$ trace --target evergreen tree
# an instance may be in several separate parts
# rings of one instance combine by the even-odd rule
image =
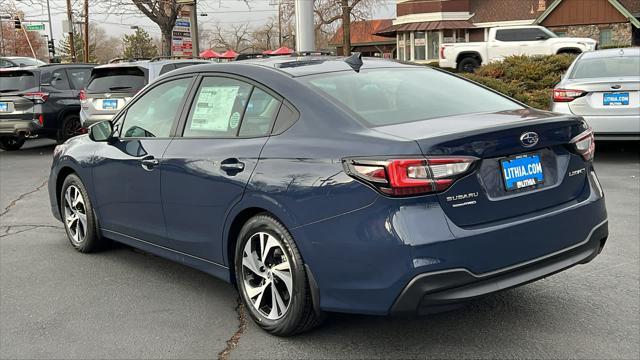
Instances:
[[[62,62],[72,62],[71,55],[71,48],[68,34],[64,34],[63,38],[58,42],[58,46],[56,51],[56,55],[60,58]],[[76,62],[83,62],[84,56],[84,37],[78,32],[74,30],[74,45],[76,57]],[[89,45],[89,62],[96,62],[96,59],[94,55],[96,46],[94,41],[90,38]]]
[[[150,58],[158,56],[158,49],[150,35],[142,28],[137,28],[135,33],[130,35],[124,35],[123,39],[124,49],[124,58]]]

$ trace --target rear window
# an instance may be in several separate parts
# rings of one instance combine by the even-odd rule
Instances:
[[[123,67],[121,68],[93,69],[92,76],[87,87],[87,91],[92,92],[132,92],[134,93],[143,88],[147,82],[147,76],[139,67]]]
[[[30,89],[37,88],[37,81],[36,77],[34,73],[29,71],[8,71],[6,72],[0,72],[0,92],[14,92],[30,90]]]
[[[460,78],[427,68],[382,69],[364,70],[359,73],[353,72],[328,73],[299,78],[303,82],[320,91],[358,115],[371,127],[390,125],[470,113],[492,112],[523,109],[521,105],[495,93]]]
[[[575,79],[591,78],[610,77],[616,77],[639,76],[640,66],[640,57],[629,56],[627,57],[612,57],[600,58],[582,59],[577,62],[571,74],[570,78]]]

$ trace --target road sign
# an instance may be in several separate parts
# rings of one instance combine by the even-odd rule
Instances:
[[[28,31],[44,31],[45,29],[45,25],[43,24],[25,24],[25,29]]]

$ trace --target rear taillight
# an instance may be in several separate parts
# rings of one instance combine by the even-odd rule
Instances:
[[[565,89],[553,89],[553,102],[570,102],[574,100],[587,94],[587,92],[581,90]]]
[[[446,157],[408,158],[388,159],[380,160],[351,158],[343,160],[345,170],[349,175],[367,183],[386,195],[395,196],[412,196],[443,191],[452,185],[454,181],[469,172],[477,158],[464,156],[450,156]]]
[[[87,96],[86,98],[86,93],[84,89],[82,89],[81,91],[80,89],[79,96],[79,100],[86,100]]]
[[[43,114],[40,114],[38,117],[38,122],[42,127],[44,123],[44,121]]]
[[[21,94],[22,97],[33,101],[36,103],[42,103],[46,102],[49,96],[49,93],[43,92],[29,92]]]
[[[444,50],[445,52],[445,47],[443,46],[441,46],[440,49],[440,59],[446,59],[445,57]]]
[[[586,160],[588,161],[593,159],[595,151],[595,139],[593,131],[590,127],[589,129],[585,131],[573,138],[570,142],[573,147],[574,151],[580,155]]]

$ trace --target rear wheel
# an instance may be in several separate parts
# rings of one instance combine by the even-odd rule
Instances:
[[[0,137],[0,149],[7,151],[13,151],[18,150],[24,145],[25,141],[25,139],[20,137],[14,136],[8,136],[6,137]]]
[[[96,251],[104,247],[106,240],[100,237],[97,227],[97,223],[93,208],[84,185],[78,176],[72,174],[65,178],[60,195],[60,201],[61,213],[66,232],[70,242],[75,249],[83,253],[87,253]]]
[[[480,62],[475,58],[471,57],[466,57],[461,60],[458,64],[458,71],[471,73],[475,71],[475,69],[479,67],[480,66]]]
[[[79,131],[81,127],[81,123],[79,115],[74,114],[72,115],[68,115],[63,119],[62,124],[59,130],[58,130],[56,139],[58,144],[63,144],[66,140],[79,134]]]
[[[304,264],[299,252],[290,234],[278,220],[268,215],[258,215],[247,221],[240,232],[235,251],[235,268],[239,292],[245,307],[255,322],[265,330],[275,335],[286,336],[307,331],[321,323],[323,316],[315,312]]]

